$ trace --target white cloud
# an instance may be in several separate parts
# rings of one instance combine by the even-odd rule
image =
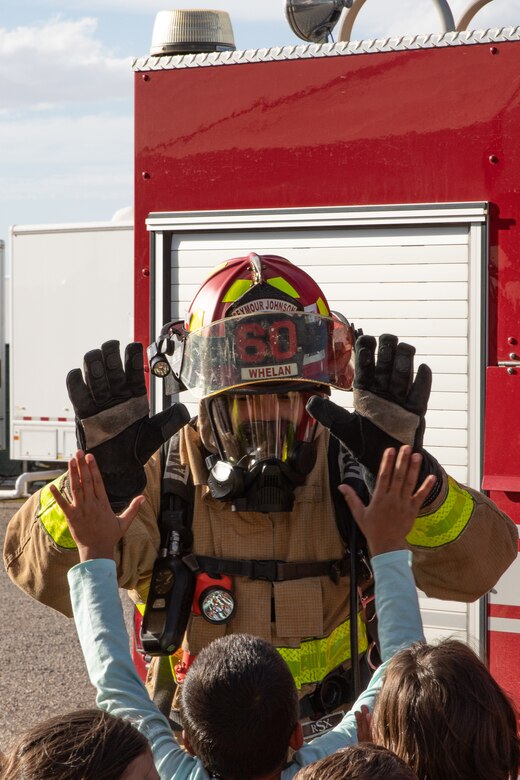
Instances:
[[[57,165],[87,168],[91,164],[110,167],[126,164],[131,168],[133,149],[133,119],[132,115],[117,117],[106,114],[76,117],[53,117],[0,122],[0,167],[4,172],[10,168],[15,171],[27,169],[36,172],[47,169]]]
[[[131,100],[133,80],[129,58],[117,58],[96,39],[97,21],[93,19],[66,20],[57,17],[40,26],[22,26],[9,30],[0,27],[0,101],[3,112],[31,108],[41,111],[46,104],[50,107],[66,104],[73,106],[83,102]]]
[[[115,117],[108,115],[78,117],[42,118],[38,120],[0,122],[0,239],[7,239],[9,224],[41,224],[109,220],[116,210],[133,202],[133,116]]]
[[[276,21],[284,18],[284,0],[217,0],[213,2],[196,2],[186,1],[165,3],[164,0],[115,0],[68,0],[67,9],[69,13],[80,13],[107,12],[111,11],[143,15],[153,18],[156,12],[168,8],[215,8],[229,12],[232,19],[253,20],[267,20]],[[54,6],[63,8],[63,0],[55,0],[54,4],[47,2],[48,7]]]
[[[152,19],[156,12],[165,8],[214,7],[229,12],[233,21],[268,21],[285,23],[284,18],[285,0],[219,0],[213,3],[186,2],[182,1],[165,4],[163,0],[72,0],[68,0],[67,9],[69,13],[79,13],[110,12],[145,15]],[[401,0],[397,2],[390,0],[366,0],[363,10],[359,13],[357,26],[368,27],[393,31],[385,34],[404,34],[405,28],[413,33],[422,30],[440,29],[439,16],[435,8],[434,0]],[[490,27],[520,24],[519,0],[490,0],[489,4],[475,17],[478,27]],[[472,0],[448,0],[451,9],[456,21]],[[63,0],[47,1],[48,7],[63,8]]]

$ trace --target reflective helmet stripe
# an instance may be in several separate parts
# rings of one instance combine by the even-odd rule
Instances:
[[[250,280],[244,279],[240,279],[233,282],[224,295],[222,299],[222,303],[233,303],[250,289],[254,283]],[[301,298],[299,292],[286,280],[279,276],[270,278],[265,280],[268,284],[295,299]]]
[[[328,307],[324,301],[320,296],[316,301],[316,305],[319,313],[320,314],[324,316],[330,316],[330,311]]]
[[[189,331],[191,332],[196,331],[203,327],[204,323],[204,311],[201,309],[197,309],[191,313],[189,324]]]
[[[416,518],[413,528],[407,538],[408,543],[414,546],[430,548],[443,546],[456,540],[465,529],[472,515],[474,507],[474,502],[469,492],[460,486],[453,478],[448,476],[448,491],[445,501],[435,512]]]
[[[297,291],[291,284],[281,277],[274,277],[266,280],[268,284],[293,298],[297,299],[300,298],[300,294]]]
[[[227,291],[222,299],[222,303],[231,303],[235,301],[244,294],[251,288],[252,284],[252,280],[246,280],[241,279],[234,281]]]
[[[67,549],[76,549],[76,544],[70,532],[65,515],[57,504],[50,490],[49,485],[47,485],[40,491],[40,503],[37,516],[45,530],[55,543],[60,547]],[[59,476],[52,484],[59,488],[63,480],[63,476]]]
[[[332,631],[328,637],[304,641],[296,648],[276,647],[278,651],[289,667],[298,689],[304,685],[321,682],[327,674],[344,662],[350,660],[350,620],[347,620]],[[360,654],[367,650],[368,644],[365,625],[361,616],[358,614],[358,649]]]

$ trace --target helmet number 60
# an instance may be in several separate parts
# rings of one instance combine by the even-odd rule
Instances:
[[[239,323],[237,330],[238,353],[240,360],[246,363],[260,363],[271,357],[278,362],[293,358],[297,352],[297,332],[295,323],[289,319],[283,319],[265,325],[259,322]]]

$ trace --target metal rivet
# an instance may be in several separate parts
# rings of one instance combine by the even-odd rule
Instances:
[[[146,82],[150,80],[150,76],[147,74],[143,74],[142,76],[142,80]]]
[[[145,373],[149,373],[150,369],[149,366],[144,366],[144,371]]]
[[[518,355],[516,353],[512,352],[509,355],[510,360],[518,360]]]
[[[500,161],[499,160],[498,156],[494,155],[490,155],[488,159],[491,164],[496,164]]]
[[[515,345],[517,344],[517,340],[516,338],[511,336],[512,337],[508,337],[508,343],[511,345]]]
[[[149,172],[145,171],[143,172],[142,173],[142,178],[145,180],[147,180],[151,178],[151,174]]]
[[[507,370],[507,373],[511,375],[515,375],[517,372],[515,368],[511,367],[510,366]]]
[[[147,267],[143,268],[142,269],[142,274],[145,278],[146,277],[150,276],[150,272],[149,268],[145,268]]]
[[[499,51],[497,47],[495,46],[491,46],[489,51],[490,51],[491,54],[494,55],[498,54]]]

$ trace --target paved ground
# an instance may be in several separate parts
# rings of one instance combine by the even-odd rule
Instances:
[[[0,604],[2,625],[0,631],[0,750],[6,752],[14,737],[28,727],[51,716],[79,708],[95,706],[94,690],[88,681],[73,621],[29,598],[10,581],[2,564],[0,568]],[[7,522],[22,502],[18,501],[0,501],[0,549],[2,549]],[[130,614],[129,602],[125,595],[126,611]]]

